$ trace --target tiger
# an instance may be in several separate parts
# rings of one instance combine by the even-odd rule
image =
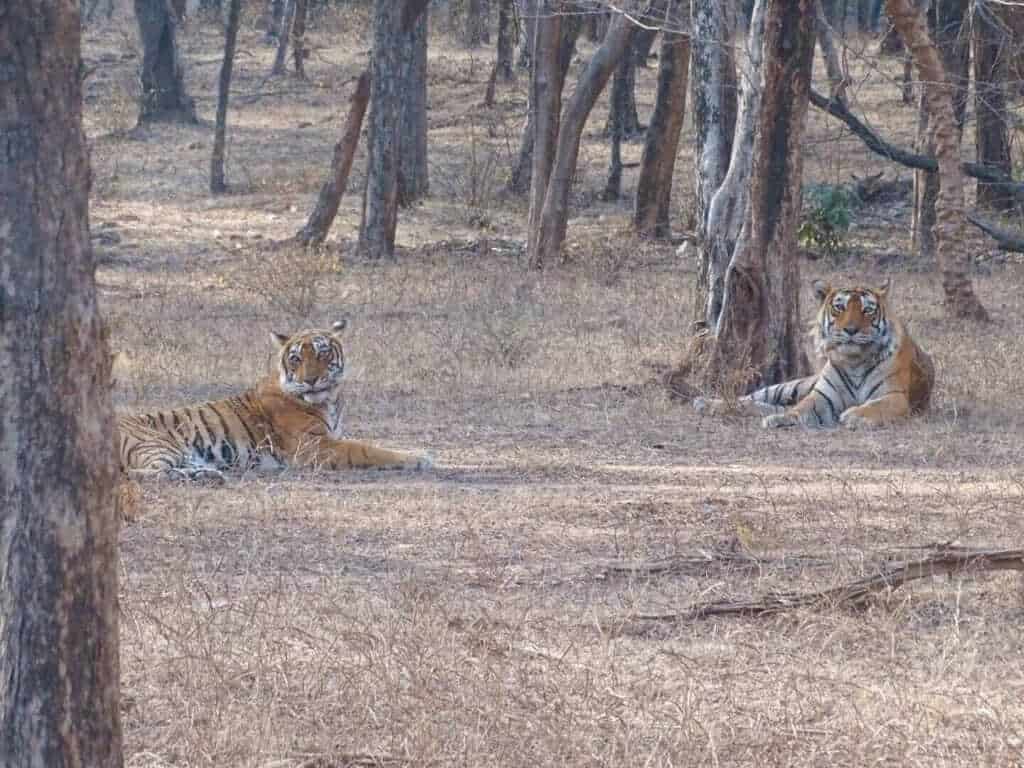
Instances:
[[[346,365],[341,335],[347,322],[341,319],[326,330],[304,330],[292,335],[272,333],[272,339],[277,348],[276,371],[239,395],[220,400],[168,410],[120,417],[118,422],[120,466],[126,476],[141,478],[158,476],[196,480],[223,481],[223,470],[260,468],[315,467],[337,470],[347,468],[404,468],[422,470],[433,465],[429,456],[381,449],[360,441],[343,439],[341,382]]]
[[[818,373],[756,390],[738,401],[741,412],[763,416],[762,426],[767,428],[799,425],[812,428],[843,426],[851,429],[889,425],[928,410],[935,381],[935,369],[931,358],[913,339],[902,321],[888,315],[887,298],[890,288],[889,279],[878,288],[854,287],[836,287],[817,279],[813,284],[814,293],[820,305],[810,333],[816,355],[823,365]],[[708,414],[722,413],[728,408],[723,400],[696,398],[692,404],[698,412]]]

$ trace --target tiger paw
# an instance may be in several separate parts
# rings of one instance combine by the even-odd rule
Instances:
[[[840,415],[840,424],[848,429],[854,430],[858,429],[875,427],[876,424],[861,414],[857,412],[854,408],[850,408]]]
[[[163,475],[167,480],[219,485],[225,483],[225,476],[218,470],[207,467],[171,467],[164,470]]]
[[[798,426],[799,422],[797,415],[790,412],[772,414],[763,418],[761,423],[763,428],[778,428]]]

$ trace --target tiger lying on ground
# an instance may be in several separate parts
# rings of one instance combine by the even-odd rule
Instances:
[[[881,426],[927,410],[934,385],[934,367],[930,357],[912,339],[901,321],[887,316],[886,299],[889,283],[875,289],[861,287],[835,288],[820,280],[813,283],[815,294],[821,303],[811,334],[817,355],[825,361],[820,373],[759,389],[739,400],[740,411],[763,416],[763,427],[803,426],[828,427],[840,424],[853,429],[864,426]],[[698,398],[692,402],[698,412],[715,414],[728,410],[724,401]]]
[[[277,372],[237,397],[170,410],[119,418],[120,467],[131,476],[163,475],[196,479],[221,477],[221,470],[236,468],[310,466],[332,469],[355,468],[427,468],[432,463],[428,457],[382,449],[363,442],[342,439],[341,381],[345,362],[340,334],[346,323],[338,322],[329,330],[306,330],[294,335],[272,334],[279,349]]]

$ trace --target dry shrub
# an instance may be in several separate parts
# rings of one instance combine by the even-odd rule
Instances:
[[[483,129],[473,118],[466,122],[459,144],[460,150],[457,157],[450,157],[446,165],[436,165],[431,169],[433,177],[445,196],[458,203],[464,214],[463,224],[476,227],[487,227],[490,223],[489,213],[496,202],[497,193],[504,181],[502,171],[503,165],[496,150],[484,140]]]

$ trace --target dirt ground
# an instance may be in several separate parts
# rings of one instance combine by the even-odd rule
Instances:
[[[837,585],[944,542],[980,547],[1019,547],[1024,540],[1021,395],[1024,266],[978,239],[971,243],[977,290],[997,320],[989,327],[963,326],[944,317],[934,266],[911,259],[906,200],[860,210],[842,256],[802,260],[804,278],[894,282],[894,305],[939,366],[934,413],[911,424],[873,432],[762,431],[754,421],[703,418],[668,396],[660,378],[679,357],[690,323],[695,264],[669,246],[639,242],[628,230],[635,170],[626,170],[623,203],[599,202],[607,161],[602,99],[583,144],[566,262],[532,274],[523,264],[526,203],[503,193],[525,106],[525,77],[499,88],[496,108],[481,107],[492,51],[464,51],[440,26],[432,32],[430,62],[430,198],[399,216],[397,261],[371,264],[353,254],[364,160],[362,147],[328,248],[318,257],[274,246],[302,226],[324,174],[352,88],[370,47],[359,13],[312,19],[308,81],[268,77],[272,53],[249,18],[240,37],[229,124],[227,197],[207,193],[221,30],[209,20],[192,21],[181,38],[188,79],[203,122],[134,130],[138,47],[129,11],[87,29],[87,127],[95,174],[91,214],[104,308],[113,329],[117,407],[133,410],[227,396],[267,372],[271,329],[287,331],[349,317],[347,423],[351,436],[434,454],[437,468],[424,473],[249,474],[219,487],[149,484],[141,522],[123,529],[121,576],[123,712],[128,766],[690,766],[1024,766],[1024,583],[1012,573],[925,580],[879,596],[863,607],[823,606],[763,616],[676,621],[642,620],[702,602]],[[850,48],[855,109],[893,140],[909,145],[917,116],[899,102],[899,62],[875,62],[865,41]],[[811,111],[807,147],[807,183],[843,183],[879,170],[902,177],[820,113]],[[676,177],[674,220],[682,231],[692,211],[692,130],[688,119]],[[641,114],[651,111],[657,65],[637,76]],[[642,144],[629,143],[625,160],[638,160]]]

